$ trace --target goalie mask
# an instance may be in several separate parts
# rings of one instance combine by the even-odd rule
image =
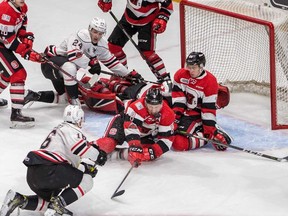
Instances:
[[[76,124],[80,127],[82,122],[84,121],[84,112],[79,105],[68,105],[65,109],[64,111],[63,118],[64,121],[67,122],[74,124]]]
[[[186,59],[186,64],[189,65],[198,65],[200,67],[204,67],[206,63],[206,59],[204,54],[200,52],[191,52]]]
[[[93,28],[94,29],[97,31],[101,32],[105,34],[106,32],[107,26],[105,20],[97,17],[96,17],[92,19],[89,25],[88,29],[90,32]]]

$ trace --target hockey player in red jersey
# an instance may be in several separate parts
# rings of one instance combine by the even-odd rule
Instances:
[[[127,0],[126,8],[124,13],[119,23],[131,37],[137,33],[138,33],[138,48],[155,69],[153,72],[157,79],[162,81],[165,80],[170,80],[169,74],[166,69],[163,60],[155,53],[156,35],[164,32],[168,21],[170,16],[173,12],[173,7],[172,0],[141,0],[135,1]],[[128,41],[129,40],[126,35],[117,24],[113,31],[108,39],[109,44],[109,49],[119,60],[123,65],[127,66],[127,60],[125,52],[124,53],[123,48]],[[111,10],[112,6],[112,0],[98,0],[98,5],[103,12],[107,12]]]
[[[186,67],[179,70],[175,73],[172,94],[172,108],[176,115],[176,121],[178,126],[177,130],[183,132],[196,135],[200,137],[204,137],[217,140],[225,144],[231,144],[231,139],[228,134],[218,127],[216,123],[216,104],[218,89],[218,85],[216,77],[206,70],[204,68],[206,61],[204,54],[200,52],[191,52],[186,59]],[[189,137],[176,133],[174,142],[173,143],[173,150],[184,151],[200,148],[208,143],[198,138]],[[223,151],[227,148],[216,144],[213,144],[216,150]]]
[[[96,165],[103,166],[107,159],[107,154],[97,146],[94,141],[88,142],[81,129],[84,118],[84,111],[77,105],[68,105],[64,111],[64,122],[60,124],[52,130],[42,144],[39,150],[30,151],[27,155],[23,162],[27,167],[27,182],[30,188],[36,195],[26,196],[12,190],[9,190],[3,203],[0,213],[1,216],[8,216],[17,208],[25,210],[45,212],[44,216],[69,215],[73,213],[64,207],[76,201],[90,191],[93,186],[93,179],[97,173]]]
[[[42,62],[42,58],[41,55],[33,51],[32,46],[33,48],[34,35],[32,32],[28,32],[26,28],[27,26],[27,11],[28,9],[25,0],[5,0],[0,3],[0,70],[0,94],[10,84],[10,91],[12,111],[10,119],[12,123],[12,128],[21,127],[30,127],[34,126],[34,118],[25,116],[22,115],[21,111],[23,107],[24,99],[24,89],[26,77],[27,76],[26,71],[21,63],[17,58],[14,53],[20,54],[24,59],[36,62]],[[0,107],[7,106],[7,101],[3,99],[0,99]]]
[[[97,17],[95,17],[90,21],[88,28],[82,29],[66,38],[59,46],[51,45],[47,46],[44,52],[50,59],[53,62],[61,68],[65,73],[58,70],[48,63],[41,64],[42,73],[46,78],[51,80],[57,94],[52,92],[41,92],[36,98],[31,97],[31,100],[46,102],[57,102],[58,97],[62,102],[65,97],[67,91],[68,98],[78,102],[78,84],[76,80],[77,71],[80,69],[88,70],[86,75],[92,77],[87,84],[88,88],[94,85],[94,83],[98,80],[98,76],[101,71],[100,61],[102,63],[114,73],[135,81],[143,79],[140,74],[134,70],[129,72],[127,68],[123,66],[109,50],[107,41],[104,37],[107,28],[105,20]],[[27,97],[30,97],[33,92],[29,91],[30,95]]]
[[[162,156],[165,152],[169,151],[174,139],[174,124],[175,116],[172,110],[163,99],[160,88],[149,88],[145,97],[143,97],[133,102],[133,101],[128,105],[124,113],[116,115],[109,123],[104,136],[96,141],[100,148],[109,153],[113,152],[116,157],[121,159],[128,160],[133,166],[137,167],[144,161],[152,161]],[[116,145],[122,145],[125,140],[128,144],[130,148],[124,148],[118,149],[114,152]]]

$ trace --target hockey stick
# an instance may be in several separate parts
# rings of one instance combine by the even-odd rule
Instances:
[[[122,190],[118,191],[122,184],[123,184],[125,180],[128,176],[134,167],[135,166],[131,166],[131,167],[123,179],[119,185],[116,189],[111,197],[112,200],[113,198],[121,195],[124,194],[125,190]]]
[[[114,76],[126,79],[126,78],[120,75],[112,73],[113,72],[105,71],[101,70],[101,73],[108,75]],[[143,80],[144,83],[151,83],[160,85],[160,83],[152,81],[147,80]]]
[[[161,80],[161,76],[154,66],[147,58],[143,53],[135,42],[132,38],[127,32],[123,26],[121,24],[117,18],[111,10],[109,12],[112,17],[115,21],[119,27],[123,32],[126,36],[132,43],[138,51],[140,54],[143,60],[145,60],[151,71],[155,74],[157,74],[158,77],[156,78],[160,77]]]
[[[204,137],[202,137],[192,134],[187,133],[183,131],[176,131],[178,134],[185,135],[185,136],[197,138],[203,140],[207,142],[211,142],[221,146],[232,148],[237,150],[241,151],[258,156],[262,157],[276,161],[280,162],[288,160],[288,156],[283,158],[276,157],[265,154],[255,151],[243,148],[229,144],[224,144],[216,140],[209,139]]]

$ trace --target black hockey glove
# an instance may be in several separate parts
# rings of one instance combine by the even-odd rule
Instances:
[[[92,147],[96,148],[98,150],[99,154],[96,161],[96,164],[102,166],[106,163],[107,159],[107,153],[99,148],[99,146],[95,144],[95,141],[90,142],[92,143]]]
[[[84,169],[83,173],[87,174],[91,176],[93,178],[95,177],[98,171],[96,167],[97,166],[94,166],[90,164],[86,163],[82,161],[81,164],[84,168]]]
[[[144,79],[137,71],[133,70],[125,77],[125,78],[133,84],[141,83],[145,80]]]
[[[102,166],[106,163],[107,159],[107,153],[104,151],[100,149],[98,149],[99,153],[99,154],[97,158],[96,163],[101,166]]]

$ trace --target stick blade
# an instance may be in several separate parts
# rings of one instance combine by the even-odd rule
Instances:
[[[115,192],[111,197],[111,199],[116,198],[114,197],[120,196],[124,194],[125,190],[120,190],[122,191]]]

